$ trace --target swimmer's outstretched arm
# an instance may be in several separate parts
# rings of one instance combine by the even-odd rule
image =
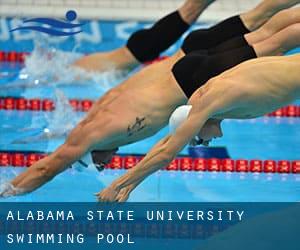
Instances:
[[[97,194],[99,201],[110,202],[124,200],[120,194],[121,190],[125,188],[125,191],[131,192],[137,185],[150,175],[162,168],[167,166],[185,146],[187,144],[197,135],[205,123],[219,108],[221,106],[219,100],[211,96],[201,101],[201,107],[193,107],[186,121],[177,129],[175,134],[167,136],[156,145],[145,157],[142,161],[137,164],[137,166],[131,169],[125,174],[112,183],[108,188]],[[128,196],[130,194],[124,194]]]
[[[130,185],[135,185],[132,187],[135,187],[150,175],[162,168],[167,166],[183,148],[186,144],[196,136],[201,128],[209,117],[208,113],[204,112],[200,114],[195,114],[192,110],[190,115],[186,121],[180,126],[174,135],[170,135],[166,137],[162,140],[147,154],[145,158],[134,167],[121,177],[115,181],[107,188],[98,194],[98,200],[106,202],[106,201],[111,202],[116,201],[117,198],[120,191]]]
[[[7,188],[0,193],[0,197],[6,197],[26,194],[31,192],[35,190],[48,182],[52,179],[57,175],[67,169],[73,162],[77,160],[77,155],[82,155],[85,151],[83,146],[78,146],[70,147],[63,144],[59,149],[49,156],[44,158],[36,163],[18,176],[9,183],[9,188]]]
[[[0,197],[5,197],[9,196],[20,195],[31,192],[40,187],[68,168],[79,159],[97,143],[102,140],[103,141],[112,134],[109,133],[114,130],[114,128],[107,119],[103,118],[105,123],[110,124],[101,130],[99,130],[99,123],[95,122],[98,119],[93,119],[94,113],[97,109],[97,105],[90,110],[89,115],[74,128],[69,135],[65,143],[58,148],[55,152],[37,162],[10,182],[10,190],[5,190],[0,193]]]

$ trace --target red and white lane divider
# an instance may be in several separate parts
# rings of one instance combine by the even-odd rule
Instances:
[[[41,99],[37,98],[33,99],[18,98],[12,97],[0,97],[0,110],[16,110],[23,111],[27,110],[32,111],[53,111],[55,108],[55,104],[53,100],[47,99]],[[296,105],[289,105],[267,115],[267,116],[272,117],[300,117],[300,106]],[[86,112],[91,108],[94,102],[93,100],[85,99],[79,100],[81,99],[72,99],[68,101],[75,111],[79,111]]]
[[[21,52],[11,51],[7,52],[3,51],[0,51],[0,62],[20,63],[23,63],[25,59],[26,56],[30,54],[31,53],[25,52]]]
[[[178,157],[168,166],[164,169],[168,171],[193,171],[198,172],[202,171],[215,172],[219,172],[262,173],[300,174],[300,160],[291,161],[285,160],[281,160],[277,161],[273,160],[251,160],[239,159],[235,160],[231,159],[226,159],[222,160],[214,158],[210,159],[183,157]],[[29,167],[34,163],[47,155],[46,153],[3,152],[0,152],[0,168],[12,166],[15,167]],[[129,169],[134,167],[143,157],[141,156],[120,156],[116,155],[106,167],[108,169]]]
[[[34,99],[16,98],[12,97],[0,97],[0,110],[13,110],[26,111],[24,110],[33,111],[52,111],[55,109],[55,105],[53,100],[47,99],[40,99],[36,98]],[[87,112],[92,106],[94,101],[93,100],[85,99],[80,100],[76,99],[72,99],[70,100],[69,101],[70,105],[74,108],[75,111],[80,111]]]
[[[30,55],[30,52],[25,52],[7,51],[9,52],[4,51],[0,51],[0,62],[18,63],[24,63],[25,59],[25,57]],[[162,56],[152,61],[146,62],[144,65],[146,66],[153,63],[164,60],[165,59],[169,57],[165,56]]]
[[[22,98],[0,98],[0,109],[11,110],[23,110],[42,111],[40,110],[47,111],[51,111],[55,108],[53,100],[44,99],[46,100],[38,99],[30,99],[30,100]],[[3,51],[0,51],[0,62],[23,63],[26,56],[31,54],[28,52],[21,52],[11,51],[7,52]],[[280,109],[267,115],[271,117],[300,117],[300,106],[294,105],[290,105]],[[70,104],[73,106],[76,111],[83,111],[85,112],[89,110],[93,103],[93,101],[88,99],[84,100],[77,100],[73,99],[75,100],[70,100]],[[147,65],[157,62],[162,61],[168,57],[164,56],[144,64]]]

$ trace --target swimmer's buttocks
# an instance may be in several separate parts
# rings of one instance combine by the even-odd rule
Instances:
[[[247,60],[252,59],[257,57],[254,49],[250,46],[245,46],[245,47],[217,54],[207,56],[197,55],[197,51],[191,53],[182,58],[173,66],[172,71],[175,78],[183,91],[188,98],[200,87],[205,84],[208,80],[241,63]]]
[[[194,86],[198,85],[199,81],[197,83],[194,81],[195,77],[194,76],[198,69],[199,70],[206,64],[206,60],[208,60],[209,56],[201,51],[200,52],[196,51],[195,51],[188,54],[182,58],[173,66],[172,71],[173,74],[176,79],[176,80],[184,92],[187,97],[191,97],[191,93],[194,89],[193,85]]]
[[[243,34],[242,36],[238,36],[224,42],[220,44],[213,48],[209,49],[208,53],[210,54],[214,54],[221,53],[231,50],[239,48],[244,47],[249,45],[247,41],[244,36]]]
[[[186,38],[182,46],[182,50],[187,54],[193,51],[198,50],[205,50],[210,49],[224,42],[237,36],[241,36],[250,32],[246,27],[239,16],[235,16],[225,20],[218,24],[208,29],[202,29],[196,30],[190,33]]]
[[[141,63],[156,59],[160,54],[167,49],[179,39],[183,33],[189,29],[190,25],[183,20],[178,11],[176,11],[164,17],[154,24],[151,28],[147,29],[140,30],[132,34],[127,43],[127,47],[136,59]]]

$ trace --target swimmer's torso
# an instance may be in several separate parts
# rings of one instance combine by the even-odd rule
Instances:
[[[171,114],[177,106],[184,104],[187,100],[180,88],[177,84],[171,72],[172,65],[178,60],[179,53],[177,55],[166,60],[147,67],[143,69],[135,75],[131,77],[119,86],[98,101],[93,109],[95,110],[94,117],[99,116],[97,119],[92,118],[100,123],[104,113],[108,121],[118,120],[121,127],[120,132],[112,141],[108,142],[110,144],[102,143],[105,148],[112,147],[116,144],[118,146],[136,141],[151,135],[166,125]]]
[[[171,69],[176,61],[184,54],[176,53],[173,57],[146,67],[136,74],[131,77],[122,84],[122,98],[126,98],[130,108],[134,113],[144,113],[155,120],[160,119],[166,120],[170,117],[165,118],[166,114],[170,114],[177,106],[183,104],[187,100],[184,95],[173,76]]]
[[[300,76],[299,72],[300,62],[300,56],[291,56],[289,57],[275,57],[265,58],[257,60],[253,60],[240,65],[233,70],[223,75],[215,85],[220,85],[220,88],[227,87],[228,93],[222,97],[222,101],[229,104],[230,109],[219,112],[215,117],[222,119],[229,118],[233,118],[245,119],[258,117],[275,110],[292,102],[300,97]],[[222,77],[226,83],[227,86],[222,85]],[[232,79],[232,81],[226,81],[226,79]]]

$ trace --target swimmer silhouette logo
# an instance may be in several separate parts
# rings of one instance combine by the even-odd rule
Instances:
[[[80,23],[76,24],[72,23],[77,17],[77,13],[73,10],[69,10],[65,15],[67,22],[62,21],[60,20],[49,18],[34,18],[23,21],[23,24],[31,24],[27,26],[28,25],[18,27],[10,30],[10,32],[13,32],[19,30],[31,30],[40,32],[45,33],[49,35],[56,36],[71,36],[79,33],[83,31],[80,29],[76,31],[73,31],[74,28],[79,28],[84,25],[86,24],[84,23]],[[45,27],[41,25],[47,25],[51,27]],[[33,26],[31,23],[35,24]]]

